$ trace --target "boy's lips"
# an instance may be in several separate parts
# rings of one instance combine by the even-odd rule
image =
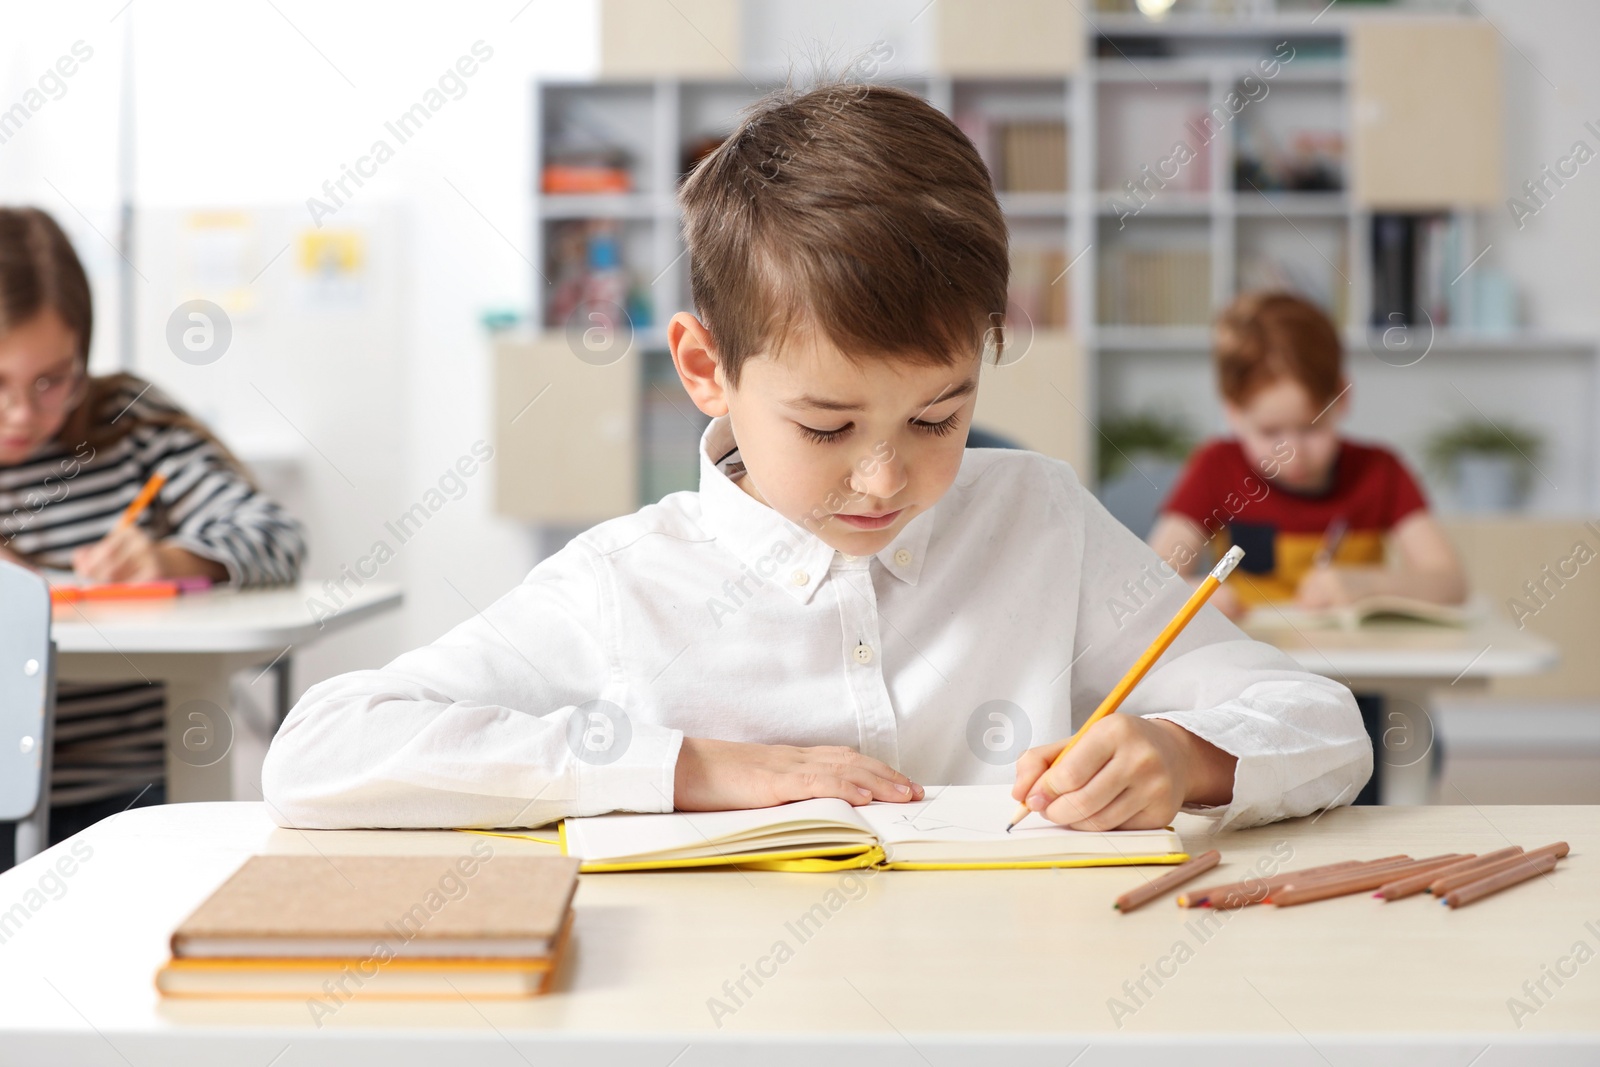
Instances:
[[[835,517],[859,529],[870,530],[881,529],[891,525],[904,509],[895,509],[895,511],[870,515],[835,513]]]

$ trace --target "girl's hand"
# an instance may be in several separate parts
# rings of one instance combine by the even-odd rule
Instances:
[[[162,576],[154,541],[136,526],[118,526],[98,542],[75,550],[72,557],[74,571],[80,576],[102,582],[151,580]]]
[[[206,576],[219,581],[228,579],[226,567],[173,544],[156,542],[136,526],[118,526],[97,543],[80,548],[73,553],[73,569],[78,575],[100,582],[146,581],[166,577]]]
[[[1231,801],[1235,758],[1170,721],[1114,712],[1093,725],[1056,768],[1047,772],[1051,762],[1066,744],[1065,740],[1030,749],[1019,758],[1012,796],[1052,821],[1076,830],[1148,829],[1166,826],[1184,803],[1219,804]]]
[[[745,743],[684,737],[675,767],[674,804],[676,810],[703,811],[757,808],[820,797],[836,797],[860,806],[873,800],[906,801],[923,799],[922,787],[880,761],[843,746],[802,747]]]

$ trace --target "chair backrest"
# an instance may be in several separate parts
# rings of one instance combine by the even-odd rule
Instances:
[[[53,645],[51,639],[51,603],[48,584],[42,576],[22,566],[0,560],[0,820],[23,820],[46,802],[50,769],[53,698]]]

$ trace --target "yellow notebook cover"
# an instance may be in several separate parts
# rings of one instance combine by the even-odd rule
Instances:
[[[1182,863],[1189,858],[1172,828],[1094,833],[1069,830],[1033,814],[1008,835],[1004,829],[1016,807],[1007,785],[930,787],[922,802],[873,803],[859,807],[828,797],[765,808],[723,812],[621,813],[562,821],[556,842],[545,836],[507,831],[470,831],[556,843],[564,855],[579,858],[582,873],[652,870],[735,865],[739,868],[820,873],[869,867],[904,870],[970,870],[1165,864]]]

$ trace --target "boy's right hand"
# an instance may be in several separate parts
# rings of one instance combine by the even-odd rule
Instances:
[[[924,798],[923,788],[887,765],[844,746],[805,747],[743,743],[684,736],[675,768],[674,803],[675,810],[705,811],[759,808],[819,797],[835,797],[861,806],[873,800],[905,802]]]

